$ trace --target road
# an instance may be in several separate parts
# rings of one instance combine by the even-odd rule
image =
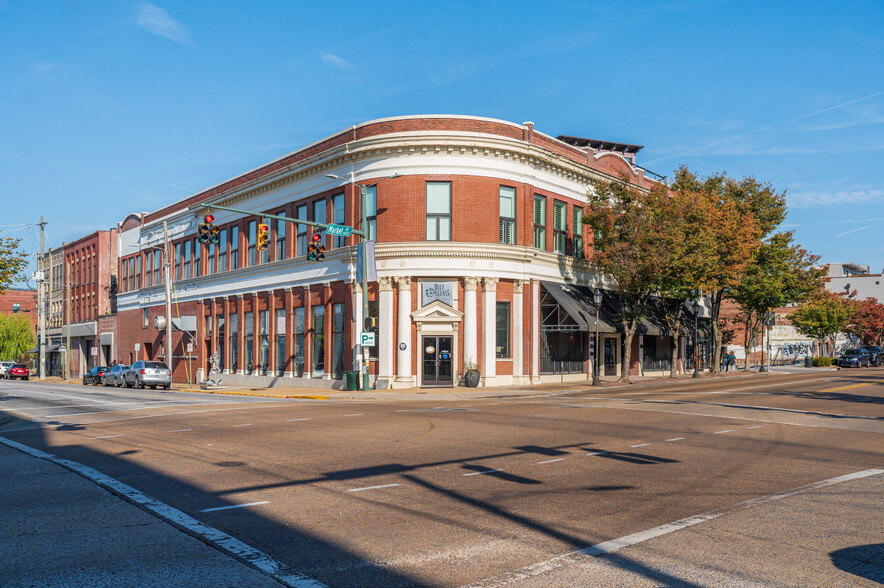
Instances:
[[[884,450],[884,368],[808,375],[768,375],[549,396],[426,402],[412,396],[396,402],[321,401],[125,390],[0,381],[0,406],[14,419],[0,428],[2,437],[91,468],[264,553],[290,573],[330,586],[585,585],[794,585],[784,578],[805,578],[808,585],[875,585],[878,569],[833,564],[836,550],[881,544]],[[814,512],[841,531],[821,534],[815,527]]]

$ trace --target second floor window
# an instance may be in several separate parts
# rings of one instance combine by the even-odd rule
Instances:
[[[276,255],[275,259],[278,261],[285,259],[286,255],[286,236],[289,222],[278,219],[277,218],[276,223],[275,240],[276,238]],[[285,216],[285,211],[281,211],[277,214],[280,216]]]
[[[295,252],[295,256],[306,255],[307,243],[307,229],[308,225],[302,224],[297,224],[297,248]],[[307,205],[299,205],[296,210],[296,218],[302,220],[308,220],[307,215]]]
[[[237,269],[239,266],[239,257],[238,253],[239,249],[239,227],[236,226],[231,227],[230,240],[230,269]]]
[[[227,229],[223,229],[219,232],[218,253],[218,271],[221,272],[227,271]]]
[[[191,277],[190,261],[191,259],[191,242],[188,240],[183,243],[183,251],[182,274],[182,278],[187,279]]]
[[[247,243],[247,266],[250,267],[256,265],[256,230],[257,222],[254,220],[248,222],[247,227],[247,233],[246,237]]]
[[[145,286],[152,286],[152,275],[151,271],[153,255],[153,252],[148,252],[146,259],[146,265],[147,269],[145,279]]]
[[[313,202],[313,222],[325,224],[326,222],[326,204],[325,200],[321,200]],[[314,233],[319,234],[321,238],[321,243],[325,245],[325,230],[320,227],[314,227]]]
[[[198,278],[201,274],[201,256],[202,244],[198,240],[194,240],[193,243],[194,256],[193,263],[193,276]]]
[[[572,253],[575,258],[579,259],[583,259],[583,233],[582,208],[574,206],[573,209],[572,248]]]
[[[333,208],[333,223],[343,225],[344,223],[344,194],[342,193],[333,196],[332,200]],[[334,239],[333,247],[337,248],[345,246],[345,237],[337,236]]]
[[[377,206],[377,186],[371,186],[367,188],[366,199],[366,215],[368,234],[368,240],[376,240]]]
[[[426,241],[451,241],[451,182],[427,182],[426,187]]]
[[[515,198],[516,192],[515,188],[507,186],[500,186],[499,201],[499,214],[500,218],[499,225],[499,242],[502,244],[515,244]]]
[[[177,279],[181,279],[183,277],[182,272],[183,263],[182,252],[182,245],[179,243],[175,245],[175,260],[177,260],[177,270],[176,275]]]
[[[158,285],[161,283],[160,274],[160,268],[162,256],[163,254],[159,251],[155,253],[154,268],[154,283]]]
[[[563,255],[566,253],[567,221],[567,203],[555,201],[553,212],[553,248],[556,253]]]
[[[546,249],[546,197],[535,195],[534,200],[534,232],[533,247],[540,249]]]

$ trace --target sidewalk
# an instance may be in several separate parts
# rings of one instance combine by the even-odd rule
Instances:
[[[354,400],[371,401],[412,399],[417,400],[443,400],[460,399],[557,396],[572,393],[598,392],[628,388],[641,388],[714,381],[725,379],[760,377],[777,374],[830,372],[838,369],[829,367],[807,368],[797,365],[771,366],[769,373],[760,373],[756,368],[749,371],[738,370],[719,374],[702,373],[699,379],[692,378],[692,373],[681,374],[674,380],[666,376],[633,376],[630,385],[614,381],[603,381],[600,387],[593,387],[590,379],[573,382],[548,383],[529,386],[508,386],[429,388],[417,387],[389,390],[350,391],[327,389],[284,387],[262,388],[220,388],[213,390],[204,390],[195,385],[175,384],[173,390],[201,393],[326,400]],[[46,382],[82,385],[80,381],[50,377],[42,380]]]

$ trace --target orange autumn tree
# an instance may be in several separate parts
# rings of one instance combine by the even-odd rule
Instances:
[[[874,345],[880,345],[884,339],[884,304],[878,302],[876,298],[870,297],[863,300],[852,301],[852,314],[848,322],[846,330],[856,335],[862,343]]]

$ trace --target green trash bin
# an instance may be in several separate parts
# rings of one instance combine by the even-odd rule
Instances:
[[[346,371],[346,391],[355,391],[359,389],[358,380],[359,372],[355,371]]]
[[[809,355],[805,357],[805,367],[808,368],[812,368],[813,366],[813,358]]]

